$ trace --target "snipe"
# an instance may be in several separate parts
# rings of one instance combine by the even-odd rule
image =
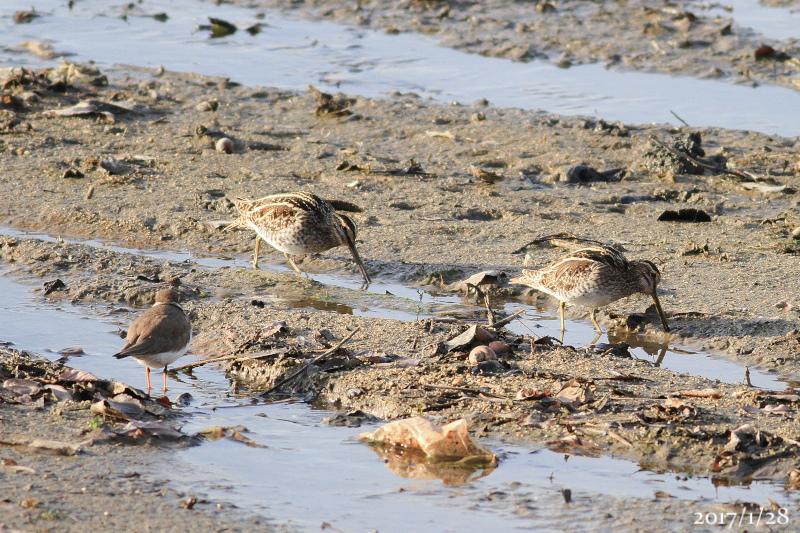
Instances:
[[[558,299],[562,332],[564,328],[564,312],[566,304],[577,305],[591,309],[591,319],[598,332],[602,331],[596,319],[596,309],[636,293],[643,293],[651,295],[665,331],[670,331],[657,295],[657,287],[661,278],[659,270],[651,261],[643,260],[628,261],[621,253],[612,248],[604,246],[593,246],[577,250],[539,270],[523,270],[521,277],[513,278],[510,282],[527,285],[535,289],[546,293]]]
[[[302,255],[312,253],[319,253],[338,246],[347,245],[360,272],[367,284],[372,283],[355,246],[357,231],[356,223],[348,216],[337,212],[335,206],[352,211],[359,211],[357,207],[346,202],[325,200],[311,193],[300,192],[273,195],[251,200],[238,198],[235,202],[236,207],[240,213],[240,217],[225,229],[250,227],[257,233],[253,263],[254,268],[258,267],[259,244],[261,239],[283,253],[295,271],[299,274],[302,273],[289,254]]]

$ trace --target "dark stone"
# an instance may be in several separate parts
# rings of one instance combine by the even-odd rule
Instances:
[[[652,141],[643,155],[642,165],[646,170],[661,174],[689,174],[698,175],[703,173],[703,169],[686,159],[673,154],[662,146]],[[696,158],[704,156],[705,153],[701,146],[701,136],[699,132],[695,132],[674,137],[665,141],[672,149]]]
[[[711,218],[709,214],[702,210],[691,208],[684,209],[681,209],[677,211],[671,210],[667,210],[662,213],[657,220],[660,221],[687,222],[710,222]]]

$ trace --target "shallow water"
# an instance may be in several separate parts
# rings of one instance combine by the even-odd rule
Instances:
[[[710,11],[724,17],[733,16],[738,23],[747,27],[772,39],[788,40],[793,39],[800,39],[800,6],[787,7],[777,6],[771,7],[766,5],[758,0],[730,0],[717,5]],[[722,5],[732,7],[732,12],[721,9]]]
[[[49,41],[58,52],[70,52],[70,61],[95,61],[104,69],[119,63],[228,77],[245,85],[305,90],[310,83],[324,90],[338,90],[370,97],[385,96],[395,91],[414,92],[422,96],[468,104],[485,97],[494,105],[544,110],[560,114],[594,116],[631,123],[677,123],[671,111],[692,125],[745,129],[787,136],[800,135],[800,92],[769,86],[754,88],[722,82],[656,74],[610,70],[599,64],[562,69],[545,62],[520,63],[461,52],[438,46],[435,38],[416,34],[388,35],[382,32],[294,18],[267,11],[262,32],[253,36],[242,30],[225,38],[211,39],[208,31],[197,31],[197,24],[208,24],[209,15],[244,27],[257,23],[260,10],[186,0],[159,1],[145,0],[136,4],[135,14],[168,13],[169,19],[162,23],[149,16],[131,16],[121,19],[122,6],[100,6],[91,2],[77,2],[70,11],[62,0],[43,0],[35,7],[44,15],[27,24],[13,24],[13,12],[30,8],[29,0],[5,0],[0,7],[0,44],[7,47],[23,41]],[[743,6],[733,10],[739,24],[748,24],[738,18],[739,9],[774,22],[760,24],[765,31],[780,31],[782,21],[800,18],[766,8],[754,9],[740,0]],[[0,65],[33,65],[30,54],[19,55],[0,52]]]
[[[630,353],[636,358],[649,361],[662,368],[730,383],[741,383],[746,369],[743,364],[725,358],[719,354],[704,353],[687,346],[667,343],[659,337],[634,334],[621,337],[614,331],[610,340],[606,330],[598,339],[595,330],[589,319],[570,318],[569,313],[566,317],[564,343],[575,346],[583,346],[594,343],[625,342],[631,345]],[[454,294],[442,293],[377,279],[365,291],[378,295],[392,294],[399,302],[405,301],[406,306],[360,306],[356,308],[335,301],[309,298],[291,301],[294,307],[306,307],[362,316],[386,318],[407,321],[412,321],[475,307],[474,302]],[[202,268],[250,268],[249,259],[228,257],[160,249],[129,248],[110,241],[73,238],[65,238],[71,242],[79,242],[83,244],[173,261],[189,261]],[[519,301],[503,304],[503,312],[510,314],[520,309],[525,310],[525,315],[506,326],[511,332],[521,335],[560,337],[560,320],[556,305],[542,308]],[[313,262],[304,265],[304,270],[310,278],[325,285],[357,290],[363,286],[360,277],[315,272]],[[752,367],[750,371],[751,383],[757,387],[780,390],[786,387],[786,381],[796,380],[798,376],[781,375],[771,369],[762,371]],[[54,241],[54,236],[0,227],[0,234]],[[286,263],[270,264],[263,260],[262,269],[289,271],[290,267]]]
[[[192,414],[182,428],[188,434],[212,425],[243,425],[249,430],[245,435],[268,448],[254,448],[226,439],[179,451],[172,470],[159,472],[179,490],[205,494],[214,501],[228,501],[244,509],[311,530],[326,522],[345,531],[485,531],[491,528],[560,530],[565,516],[577,519],[562,502],[559,490],[569,488],[574,501],[590,500],[601,494],[617,498],[652,497],[656,491],[666,492],[677,498],[715,502],[747,501],[764,502],[767,497],[782,504],[789,499],[778,485],[755,483],[749,486],[716,486],[711,478],[661,474],[642,469],[635,463],[609,457],[567,456],[547,450],[533,450],[492,441],[483,442],[502,457],[499,467],[484,477],[449,486],[437,479],[406,479],[393,474],[370,448],[354,441],[356,434],[375,428],[374,424],[356,428],[329,427],[320,422],[332,413],[300,403],[250,404],[250,398],[234,395],[222,370],[211,365],[194,369],[193,374],[170,377],[170,396],[190,392],[195,400],[185,411]],[[123,342],[116,333],[117,315],[108,316],[114,306],[53,306],[32,293],[34,286],[19,284],[0,274],[0,292],[5,296],[0,307],[0,340],[13,341],[17,347],[36,351],[54,360],[57,349],[79,345],[87,354],[71,359],[70,364],[101,376],[141,385],[144,379],[142,368],[130,360],[118,361],[109,357]],[[503,497],[494,503],[485,499],[488,493],[504,493]],[[519,502],[528,502],[530,513],[519,513]],[[591,517],[577,517],[587,523]]]
[[[270,448],[251,448],[236,442],[219,441],[179,453],[180,467],[176,469],[176,481],[189,483],[216,498],[222,498],[280,520],[291,520],[305,530],[313,530],[324,521],[344,531],[370,531],[393,532],[426,531],[563,530],[566,516],[576,519],[559,494],[562,489],[570,489],[576,503],[599,494],[615,497],[653,497],[658,490],[679,498],[711,502],[760,501],[767,497],[783,503],[787,498],[778,487],[765,484],[717,488],[710,478],[691,478],[642,470],[636,463],[607,457],[567,456],[547,450],[536,451],[491,441],[483,442],[503,457],[498,468],[484,477],[451,487],[438,480],[400,478],[388,469],[369,447],[355,442],[354,435],[375,428],[369,425],[358,428],[333,428],[319,424],[327,412],[304,409],[296,404],[239,407],[225,422],[244,425],[253,432],[248,435]],[[219,421],[217,413],[213,417],[195,416],[185,429],[196,430]],[[526,513],[520,512],[519,502],[532,499]],[[501,493],[494,502],[485,498],[489,493]],[[586,525],[591,524],[591,516],[577,518]],[[692,520],[687,516],[686,529]]]
[[[569,487],[575,502],[588,501],[600,494],[617,498],[652,496],[662,490],[677,498],[715,502],[745,501],[764,502],[768,498],[783,504],[789,498],[780,486],[766,483],[728,487],[716,486],[711,478],[661,474],[641,469],[636,463],[607,457],[567,456],[547,450],[534,450],[493,441],[484,442],[502,459],[498,468],[482,477],[480,471],[464,482],[447,484],[439,479],[407,479],[394,474],[370,448],[353,440],[357,434],[376,426],[368,424],[360,428],[330,427],[320,422],[332,413],[300,403],[261,404],[246,395],[237,395],[220,367],[209,365],[170,377],[170,396],[188,392],[194,397],[183,430],[190,433],[214,425],[247,427],[247,436],[268,448],[254,448],[225,439],[177,452],[172,472],[161,472],[178,490],[204,493],[216,501],[222,500],[280,521],[290,521],[302,529],[313,529],[325,522],[347,531],[485,531],[494,527],[504,530],[531,528],[561,530],[564,518],[588,523],[592,517],[573,514],[563,503],[559,490]],[[119,361],[110,357],[123,343],[118,333],[132,318],[118,305],[54,305],[32,291],[42,282],[16,280],[0,271],[0,341],[12,341],[17,349],[27,349],[56,360],[60,349],[79,345],[86,353],[68,363],[107,379],[116,379],[135,386],[144,384],[143,368],[130,359]],[[188,260],[200,267],[247,266],[246,259],[221,259],[161,250],[130,250],[108,242],[82,241],[87,244],[176,260]],[[369,290],[424,301],[430,309],[466,304],[458,296],[440,296],[400,284],[376,282]],[[742,368],[734,363],[704,354],[691,354],[691,373],[711,372],[726,381],[723,368],[730,365],[732,379],[741,376]],[[529,315],[513,329],[532,329],[549,321],[545,328],[558,328],[557,316],[529,307]],[[311,277],[330,284],[359,287],[356,276],[311,273]],[[376,308],[351,312],[413,320],[419,315],[403,310]],[[595,336],[588,320],[569,320],[567,335]],[[751,372],[757,384],[783,388],[771,375]],[[665,345],[667,368],[682,355]],[[0,233],[23,237],[25,232],[3,229]],[[488,493],[504,493],[497,501],[485,499]]]

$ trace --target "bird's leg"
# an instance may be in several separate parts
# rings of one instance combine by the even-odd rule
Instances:
[[[152,388],[151,386],[150,373],[150,368],[148,367],[146,367],[146,376],[147,380],[148,394],[149,394]]]
[[[593,345],[600,339],[602,335],[602,332],[598,332],[595,338],[588,344]]]
[[[565,308],[566,302],[560,300],[559,305],[560,319],[561,329],[562,335],[565,330]]]
[[[260,242],[260,238],[257,234],[256,236],[253,260],[253,267],[254,269],[258,269],[258,261]]]
[[[602,334],[602,330],[597,322],[596,317],[596,309],[592,309],[591,315],[591,319],[594,325],[598,332],[598,333]]]
[[[302,272],[296,265],[293,260],[288,253],[284,253],[285,256],[297,274],[301,276]]]
[[[164,389],[163,387],[164,396],[165,394],[166,396],[167,388],[167,366],[165,366],[163,370]]]

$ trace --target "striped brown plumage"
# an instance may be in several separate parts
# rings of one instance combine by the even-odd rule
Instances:
[[[360,210],[355,204],[339,201],[328,201],[308,192],[277,194],[251,200],[239,198],[235,200],[235,205],[240,214],[239,218],[226,229],[239,228],[250,228],[257,233],[254,253],[253,266],[258,267],[259,244],[261,239],[283,253],[295,271],[300,275],[301,272],[290,256],[322,252],[335,247],[346,245],[366,283],[372,282],[355,247],[357,228],[354,222],[349,216],[337,212],[334,206],[353,211]]]
[[[564,328],[564,308],[567,303],[591,309],[591,319],[598,332],[602,331],[596,320],[596,309],[636,293],[642,293],[651,295],[665,331],[669,331],[666,318],[657,295],[657,287],[661,278],[659,270],[651,261],[643,260],[628,261],[620,252],[608,246],[593,246],[577,250],[561,258],[540,270],[523,270],[522,275],[511,280],[512,283],[524,284],[551,295],[559,300],[559,306],[562,332]]]

